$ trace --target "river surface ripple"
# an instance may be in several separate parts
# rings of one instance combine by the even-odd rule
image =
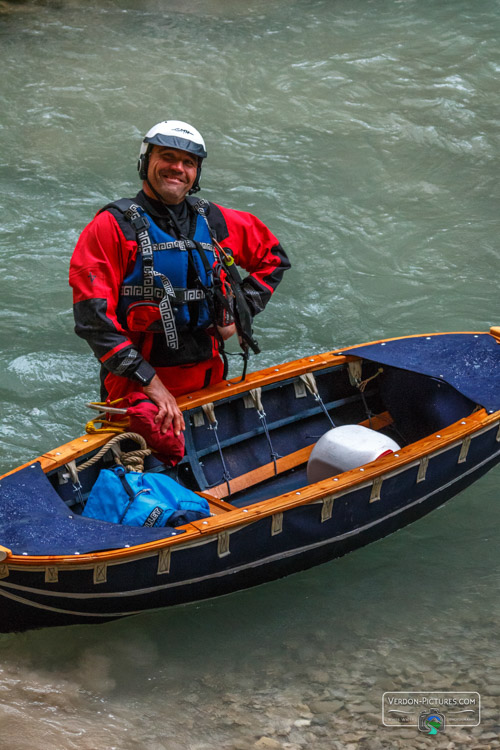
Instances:
[[[253,361],[254,369],[339,346],[382,337],[441,330],[483,330],[500,321],[498,301],[498,95],[500,8],[498,0],[435,2],[428,0],[178,0],[110,0],[88,4],[75,0],[0,3],[2,76],[0,80],[2,217],[0,233],[0,470],[8,469],[80,434],[87,417],[83,403],[97,395],[97,368],[84,343],[74,337],[67,273],[71,251],[83,226],[108,200],[137,192],[135,165],[141,134],[165,116],[190,120],[204,132],[210,154],[203,171],[203,195],[224,205],[252,211],[273,228],[289,252],[294,266],[256,327],[264,353]],[[219,600],[100,626],[73,627],[0,637],[0,738],[8,750],[136,750],[193,750],[411,748],[499,748],[500,658],[498,648],[498,469],[441,510],[393,536],[338,561],[276,583]],[[384,690],[479,690],[483,699],[482,724],[473,730],[450,730],[432,741],[416,731],[383,727],[380,708]]]

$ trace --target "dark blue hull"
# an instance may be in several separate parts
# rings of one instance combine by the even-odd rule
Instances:
[[[135,557],[132,549],[129,559],[104,565],[100,572],[95,564],[56,569],[0,565],[0,594],[2,598],[1,630],[8,631],[58,625],[101,622],[144,611],[206,599],[257,585],[324,563],[377,540],[419,519],[462,491],[499,462],[498,423],[472,437],[466,460],[460,462],[461,442],[431,454],[424,478],[420,477],[421,459],[383,475],[381,485],[375,494],[372,480],[335,494],[332,481],[332,494],[309,503],[292,507],[281,514],[270,515],[229,531],[225,539],[218,535],[208,535],[190,544],[171,546],[171,552],[153,551]]]

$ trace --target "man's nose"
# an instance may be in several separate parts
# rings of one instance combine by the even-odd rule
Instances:
[[[170,168],[174,170],[179,172],[183,172],[184,170],[184,166],[183,161],[179,159],[180,160],[170,162]]]

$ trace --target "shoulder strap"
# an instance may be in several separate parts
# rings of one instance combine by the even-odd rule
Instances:
[[[124,198],[109,203],[102,207],[97,213],[100,213],[111,208],[114,208],[120,212],[120,213],[125,214],[128,209],[132,206],[136,206],[134,200],[128,198]]]
[[[206,199],[200,198],[194,198],[191,196],[187,196],[185,200],[186,200],[190,207],[197,213],[205,217],[206,211],[210,204]]]

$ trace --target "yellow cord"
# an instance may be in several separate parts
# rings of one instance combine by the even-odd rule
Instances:
[[[93,434],[101,432],[114,433],[121,433],[124,429],[128,428],[128,420],[114,421],[112,422],[106,419],[104,413],[86,423],[85,430],[87,434]],[[101,407],[105,413],[106,407],[111,407],[124,400],[125,397],[121,397],[109,402],[100,402],[94,401],[89,403]],[[100,423],[102,427],[96,427],[94,423]]]
[[[128,420],[117,422],[111,422],[104,417],[98,417],[88,422],[85,427],[86,434],[94,434],[99,432],[116,433],[120,433],[128,427]],[[102,427],[96,427],[94,423],[100,423]]]

